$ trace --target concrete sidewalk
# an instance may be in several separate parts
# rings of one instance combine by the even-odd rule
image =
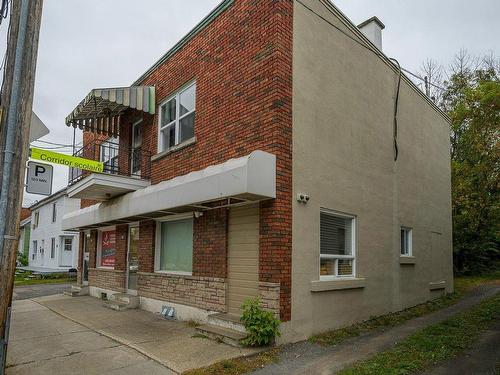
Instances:
[[[432,324],[436,324],[472,307],[484,300],[500,292],[500,285],[496,285],[484,285],[474,290],[457,303],[447,308],[408,321],[402,324],[386,330],[378,330],[357,337],[351,338],[336,346],[330,347],[324,347],[306,341],[282,347],[279,361],[253,373],[261,375],[302,374],[334,374],[358,361],[366,360],[379,353],[390,349],[396,344],[417,331]]]
[[[13,306],[10,337],[7,359],[6,375],[50,375],[83,374],[87,375],[102,374],[116,375],[137,374],[166,375],[174,373],[165,367],[129,348],[68,319],[64,318],[45,307],[30,300],[14,301]]]
[[[54,312],[91,330],[124,345],[178,373],[191,369],[208,366],[221,360],[254,354],[259,350],[237,348],[201,337],[197,337],[195,328],[184,322],[166,320],[157,315],[141,310],[128,310],[117,312],[103,306],[103,301],[92,297],[70,297],[57,295],[37,298],[33,300]]]

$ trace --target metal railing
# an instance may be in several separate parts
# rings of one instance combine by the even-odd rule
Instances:
[[[104,165],[104,169],[102,173],[122,176],[126,176],[144,179],[150,179],[151,175],[151,153],[145,150],[141,147],[135,148],[124,146],[118,143],[107,140],[95,140],[86,144],[81,148],[75,152],[73,156],[81,157],[83,158],[102,162]],[[93,172],[86,171],[76,168],[70,168],[69,173],[69,185],[73,184]]]

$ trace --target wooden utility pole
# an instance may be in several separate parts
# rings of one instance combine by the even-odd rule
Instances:
[[[4,77],[2,85],[0,106],[1,110],[0,123],[0,375],[5,374],[5,366],[13,287],[18,244],[20,215],[24,185],[25,167],[29,149],[29,132],[32,108],[36,61],[43,0],[12,0]]]

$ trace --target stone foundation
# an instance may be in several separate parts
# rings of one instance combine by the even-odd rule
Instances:
[[[89,268],[89,286],[101,288],[111,290],[118,292],[125,292],[125,271],[113,270],[114,269]]]
[[[219,278],[182,275],[138,272],[138,295],[144,297],[177,303],[200,308],[211,311],[226,312],[226,279]]]
[[[270,311],[274,313],[276,317],[279,317],[280,309],[280,283],[263,282],[259,282],[259,295],[261,307],[266,310]]]

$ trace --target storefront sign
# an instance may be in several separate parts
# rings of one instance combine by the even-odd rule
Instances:
[[[116,233],[114,229],[110,231],[105,231],[101,232],[101,266],[106,267],[114,267],[115,263],[116,245]]]
[[[32,147],[30,156],[32,159],[41,160],[46,162],[64,165],[69,167],[76,168],[93,172],[103,172],[104,168],[104,164],[98,161],[72,156],[55,152]]]

